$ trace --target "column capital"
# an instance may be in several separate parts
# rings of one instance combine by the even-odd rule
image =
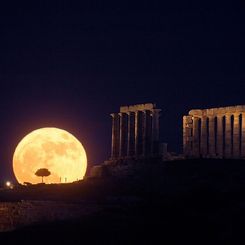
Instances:
[[[194,120],[198,120],[202,118],[203,117],[197,116],[192,116],[191,120],[192,118],[193,122]]]
[[[223,115],[226,117],[230,117],[234,114],[230,112],[226,113]]]
[[[113,118],[119,115],[119,113],[112,113],[109,115]]]
[[[150,110],[150,115],[152,118],[154,114],[155,115],[160,116],[160,112],[163,110],[160,109],[154,109]]]
[[[123,112],[129,116],[131,114],[135,112],[132,111]]]
[[[128,113],[126,112],[121,112],[117,113],[119,116],[128,115]]]
[[[240,117],[241,114],[242,116],[242,113],[238,112],[240,113],[237,112],[232,114],[235,116],[233,117],[238,117],[236,118]],[[245,113],[244,114],[245,116]]]
[[[145,109],[141,111],[144,113],[149,112],[151,112],[151,110]]]
[[[159,109],[153,109],[152,112],[155,113],[159,113],[163,110]]]

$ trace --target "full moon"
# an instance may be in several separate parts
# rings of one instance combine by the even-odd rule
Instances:
[[[50,127],[51,128],[43,128],[32,131],[22,139],[16,148],[13,157],[13,168],[16,179],[20,183],[28,182],[32,184],[36,184],[41,182],[41,177],[34,175],[40,169],[45,168],[49,170],[50,174],[49,176],[44,177],[44,183],[67,183],[82,179],[86,173],[87,163],[87,159],[85,150],[81,143],[71,134],[64,130]]]

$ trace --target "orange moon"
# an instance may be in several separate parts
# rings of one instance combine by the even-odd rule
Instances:
[[[81,143],[70,133],[62,129],[49,127],[51,128],[41,128],[33,131],[24,137],[20,142],[16,148],[13,157],[13,170],[16,178],[19,183],[23,184],[25,181],[34,184],[41,183],[41,177],[36,176],[35,174],[38,169],[45,168],[51,172],[50,176],[44,177],[44,183],[67,183],[83,179],[87,168],[87,159],[85,150]]]

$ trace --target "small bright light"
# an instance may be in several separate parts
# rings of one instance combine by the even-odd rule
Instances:
[[[5,185],[7,186],[5,187],[12,189],[13,188],[13,184],[9,181],[6,181]]]

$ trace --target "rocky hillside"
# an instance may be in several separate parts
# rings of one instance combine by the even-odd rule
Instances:
[[[155,162],[146,164],[138,163],[127,165],[104,166],[103,174],[85,180],[74,184],[60,185],[20,187],[13,190],[4,190],[0,192],[0,201],[41,200],[72,203],[76,202],[82,208],[87,206],[96,207],[89,215],[75,218],[68,221],[46,222],[23,228],[14,232],[14,237],[4,233],[4,238],[12,240],[16,239],[26,242],[24,234],[29,234],[30,241],[44,232],[50,232],[49,239],[59,242],[64,241],[76,243],[85,241],[102,244],[158,244],[159,238],[161,242],[180,244],[188,240],[196,244],[217,243],[234,244],[234,240],[243,241],[243,224],[245,220],[245,161],[227,160],[210,160],[185,160],[161,163]],[[45,239],[41,237],[41,241],[45,244]]]

